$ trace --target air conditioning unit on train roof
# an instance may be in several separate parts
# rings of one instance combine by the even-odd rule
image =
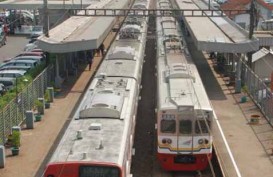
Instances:
[[[100,123],[91,123],[89,127],[89,130],[101,130],[102,128],[102,124]]]

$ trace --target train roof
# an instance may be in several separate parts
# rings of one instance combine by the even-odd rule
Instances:
[[[97,72],[92,82],[89,86],[68,127],[64,135],[51,159],[51,163],[57,162],[76,161],[84,161],[104,163],[113,163],[121,165],[123,161],[125,150],[125,145],[130,134],[132,124],[132,120],[135,116],[135,106],[137,102],[137,97],[139,90],[140,80],[140,75],[143,61],[146,35],[145,33],[140,33],[137,38],[120,39],[119,37],[113,42]],[[136,25],[138,30],[145,32],[147,26],[145,21],[144,24]]]
[[[50,162],[82,161],[100,162],[121,164],[123,157],[124,149],[121,145],[127,141],[125,135],[129,125],[128,125],[132,116],[133,108],[130,104],[134,101],[134,97],[137,91],[136,86],[137,81],[133,78],[123,77],[108,77],[102,74],[103,75],[97,75],[92,82],[80,104],[78,109],[55,153]]]
[[[158,27],[159,25],[162,29],[158,31],[161,37],[158,41],[159,52],[158,65],[158,79],[159,105],[160,109],[164,110],[171,109],[177,109],[177,107],[186,106],[192,106],[196,109],[203,109],[210,110],[212,109],[204,87],[201,79],[197,69],[191,58],[190,54],[185,43],[181,37],[181,33],[178,26],[180,24],[173,23],[171,18],[169,19],[164,18],[156,23]]]

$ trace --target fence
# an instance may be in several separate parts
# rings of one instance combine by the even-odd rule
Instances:
[[[256,104],[260,109],[263,114],[270,124],[273,126],[273,97],[272,92],[268,86],[250,69],[245,62],[243,62],[242,67],[242,76],[241,74],[242,83],[247,86],[247,89],[250,96]]]
[[[11,129],[14,125],[15,126],[19,125],[23,123],[25,119],[25,112],[26,110],[30,110],[33,108],[35,100],[39,98],[43,98],[44,96],[45,91],[52,81],[53,81],[54,77],[54,68],[53,66],[49,66],[34,79],[32,83],[31,83],[20,93],[18,93],[17,97],[12,100],[6,107],[1,110],[0,111],[0,144],[4,144],[5,140],[5,136],[6,137],[11,133]]]

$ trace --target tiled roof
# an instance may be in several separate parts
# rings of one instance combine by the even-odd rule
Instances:
[[[223,11],[228,10],[249,10],[245,7],[252,2],[250,1],[252,0],[229,0],[229,1],[225,3],[220,6]],[[264,0],[256,0],[257,3],[261,6],[269,10],[273,10],[273,5],[271,5],[267,3],[264,2]],[[247,12],[241,11],[237,11],[239,12],[234,11],[229,14],[228,12],[227,15],[231,18],[235,16],[235,15],[244,14]]]

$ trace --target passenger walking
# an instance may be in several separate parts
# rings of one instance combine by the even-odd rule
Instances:
[[[88,56],[89,60],[88,62],[89,66],[89,70],[90,72],[91,68],[94,56],[94,52],[92,49],[89,54],[91,55]]]
[[[103,43],[99,46],[99,50],[100,50],[102,57],[104,55],[104,51],[105,47]]]
[[[216,56],[215,52],[210,52],[209,58],[212,59],[214,59]]]
[[[89,63],[89,72],[91,70],[92,64],[92,60],[90,58],[88,65]]]
[[[7,24],[6,25],[5,23],[3,28],[6,35],[8,35],[8,31],[9,32]]]
[[[9,31],[8,28],[7,24],[4,24],[3,28],[4,32],[4,35],[5,45],[7,41],[7,36]]]

